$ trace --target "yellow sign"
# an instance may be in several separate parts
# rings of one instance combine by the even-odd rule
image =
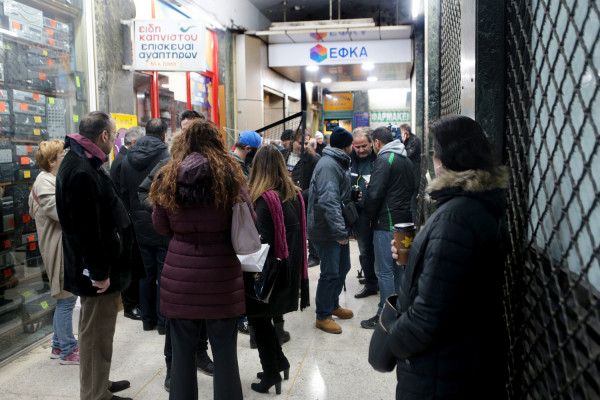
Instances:
[[[127,131],[128,130],[133,127],[138,126],[138,119],[136,115],[112,113],[111,115],[116,125],[117,136],[113,150],[110,157],[111,163],[118,154],[119,150],[124,143],[124,136]]]
[[[353,111],[353,94],[348,92],[349,93],[330,93],[324,96],[324,111],[328,112],[333,111]]]

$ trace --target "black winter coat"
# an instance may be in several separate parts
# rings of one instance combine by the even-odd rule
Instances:
[[[68,136],[65,140],[65,148],[71,148],[61,163],[56,180],[56,205],[59,218],[62,227],[65,281],[64,289],[76,295],[87,296],[96,296],[98,288],[92,286],[91,280],[100,281],[110,278],[110,285],[105,294],[121,291],[127,287],[132,277],[137,278],[144,276],[143,266],[131,219],[111,180],[102,167],[102,162],[98,157],[87,158],[82,147]],[[84,269],[88,269],[89,277],[84,274]]]
[[[292,200],[282,203],[284,219],[289,256],[287,260],[285,275],[280,272],[279,278],[276,283],[272,300],[267,304],[246,296],[246,314],[250,317],[275,317],[289,312],[298,310],[300,285],[303,266],[303,255],[304,247],[302,241],[302,236],[300,220],[301,216],[301,210],[298,196]],[[266,201],[261,197],[256,201],[257,227],[262,238],[262,242],[271,245],[268,257],[274,257],[275,230],[271,213]]]
[[[407,266],[402,278],[397,304],[401,316],[389,328],[388,342],[397,360],[397,399],[407,400],[440,399],[489,399],[504,398],[504,378],[507,367],[506,327],[503,323],[502,290],[506,230],[503,220],[508,174],[502,166],[492,174],[482,171],[446,172],[431,183],[428,189],[432,198],[437,201],[438,208],[415,238],[412,245]]]
[[[117,155],[111,164],[110,169],[110,176],[118,189],[120,186],[119,180],[120,176],[121,166],[123,161],[126,157],[127,153],[127,147],[121,146]]]
[[[299,181],[299,186],[302,190],[303,197],[307,206],[308,198],[308,190],[313,173],[316,166],[321,157],[317,154],[313,154],[305,151],[298,162],[294,167],[291,177],[292,180],[296,185]],[[283,153],[286,164],[291,151],[290,148]]]
[[[373,230],[393,231],[393,225],[399,223],[412,222],[412,215],[410,207],[410,202],[414,185],[413,164],[406,156],[406,152],[403,145],[398,139],[385,145],[379,152],[373,168],[370,182],[367,189],[365,208],[368,216],[372,223]]]
[[[413,165],[413,169],[415,178],[415,182],[414,191],[418,191],[419,187],[420,180],[421,158],[421,145],[420,141],[416,135],[412,134],[403,143],[405,147],[407,154],[408,158],[412,161]]]
[[[323,156],[317,164],[310,184],[307,219],[308,235],[311,240],[318,241],[336,241],[348,239],[348,228],[343,218],[342,209],[345,204],[351,201],[350,186],[350,157],[340,149],[328,146],[323,151]]]
[[[137,239],[140,245],[168,247],[168,239],[157,233],[152,223],[152,214],[143,205],[139,200],[138,193],[138,187],[151,171],[161,160],[169,157],[167,146],[161,139],[151,136],[144,136],[137,140],[136,144],[128,149],[127,156],[123,161],[119,180],[120,184],[120,195],[131,214],[134,223]]]
[[[351,185],[356,185],[357,181],[363,195],[361,201],[357,205],[358,208],[364,209],[365,205],[367,186],[365,179],[361,176],[367,175],[371,175],[373,166],[377,156],[373,149],[370,154],[366,157],[361,159],[358,155],[354,149],[353,149],[350,156],[351,160],[351,173],[357,174],[358,178],[351,178]]]

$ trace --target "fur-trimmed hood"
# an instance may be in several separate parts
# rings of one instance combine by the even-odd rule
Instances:
[[[494,169],[492,173],[484,170],[469,170],[458,172],[448,170],[432,181],[428,186],[427,191],[431,193],[442,190],[452,188],[457,188],[467,192],[483,192],[498,189],[507,189],[509,184],[509,172],[507,167],[503,166],[499,166]]]

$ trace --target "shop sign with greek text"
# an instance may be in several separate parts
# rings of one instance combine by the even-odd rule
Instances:
[[[134,26],[134,49],[133,59],[134,69],[146,71],[205,71],[205,55],[206,29],[203,22],[194,20],[136,20]]]
[[[371,123],[389,123],[393,124],[402,123],[406,123],[410,122],[410,113],[409,109],[404,111],[370,111],[370,119]]]

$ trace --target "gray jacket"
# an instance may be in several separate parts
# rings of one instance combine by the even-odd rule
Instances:
[[[318,241],[335,241],[348,239],[348,231],[342,213],[343,203],[349,202],[351,198],[350,191],[350,157],[340,149],[327,146],[323,151],[323,155],[316,166],[310,183],[307,221],[308,235],[311,240]]]

